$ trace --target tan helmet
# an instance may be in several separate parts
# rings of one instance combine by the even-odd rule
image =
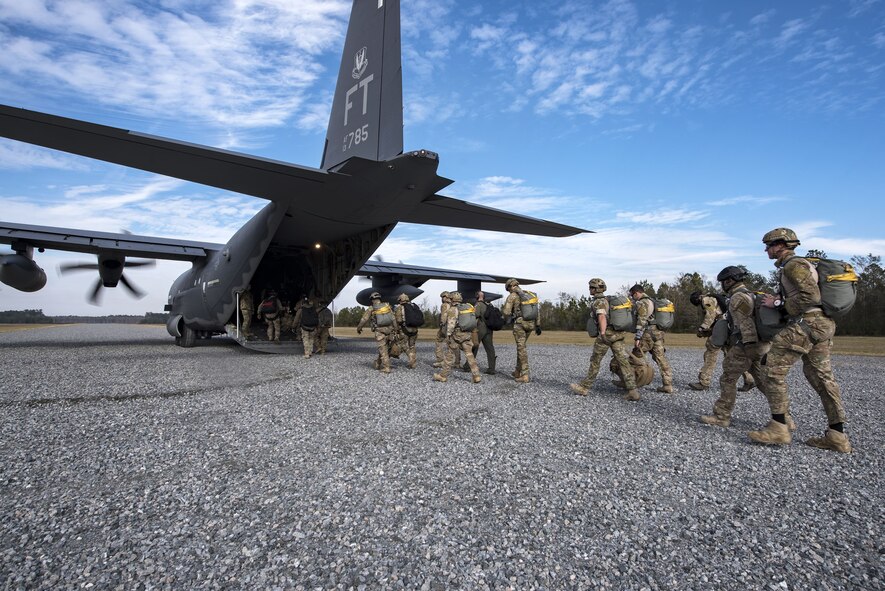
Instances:
[[[450,298],[450,292],[446,291],[442,291],[440,294],[441,299],[446,299]]]
[[[449,296],[453,303],[461,303],[462,301],[462,294],[457,291],[453,291],[455,292],[450,292]]]
[[[775,242],[782,241],[786,243],[788,247],[794,247],[801,244],[796,234],[792,229],[786,228],[777,228],[766,233],[762,238],[762,242],[768,245]]]
[[[398,297],[398,302],[402,303],[406,303],[410,301],[410,299],[408,295],[404,293],[401,293]]]
[[[591,278],[588,283],[589,289],[592,290],[596,290],[607,291],[607,286],[603,279],[599,278]]]
[[[381,297],[380,293],[376,292],[372,292],[370,295],[370,299],[372,299],[372,300],[376,299],[380,300],[382,298]]]
[[[517,279],[513,278],[508,278],[505,283],[505,287],[506,289],[510,289],[514,287],[519,285]]]

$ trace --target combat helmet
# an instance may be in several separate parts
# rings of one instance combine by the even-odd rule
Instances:
[[[397,301],[400,303],[406,303],[410,302],[410,299],[408,295],[404,293],[402,293],[398,296]]]
[[[776,228],[766,233],[761,240],[767,245],[777,242],[784,242],[790,249],[801,244],[801,243],[796,234],[792,229],[786,228]]]
[[[446,291],[442,291],[440,294],[441,299],[446,299],[450,298],[450,292]]]
[[[736,281],[740,281],[746,277],[746,271],[736,266],[728,266],[723,268],[717,276],[717,281],[723,282],[729,279]]]
[[[449,296],[453,303],[461,303],[462,301],[462,295],[459,291],[454,291],[449,293]]]
[[[689,299],[692,304],[696,306],[700,306],[702,304],[701,293],[700,291],[695,291],[690,294]]]
[[[604,280],[600,278],[591,278],[588,283],[589,289],[592,290],[600,290],[604,292],[608,289]]]
[[[510,278],[506,280],[505,284],[505,288],[509,290],[510,289],[519,285],[518,280],[514,278]]]
[[[376,299],[380,300],[382,298],[381,297],[380,293],[376,292],[372,292],[369,297],[373,300]]]

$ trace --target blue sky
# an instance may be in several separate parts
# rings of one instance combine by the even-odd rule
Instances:
[[[401,224],[377,253],[386,260],[540,278],[539,295],[554,300],[559,292],[586,294],[586,279],[597,275],[616,288],[645,278],[657,284],[693,270],[714,277],[723,266],[740,263],[761,274],[772,268],[759,243],[763,233],[777,225],[795,228],[803,244],[840,258],[871,253],[885,256],[885,190],[885,0],[764,2],[648,1],[500,1],[402,0],[405,149],[427,148],[440,153],[439,174],[455,180],[446,195],[595,230],[594,234],[552,239]],[[150,3],[119,0],[0,0],[0,99],[1,103],[318,167],[350,4],[350,0],[158,0]],[[4,140],[0,142],[0,220],[223,242],[264,203],[260,200]],[[46,252],[37,259],[49,274],[49,285],[34,295],[0,285],[0,309],[41,308],[48,314],[140,313],[162,309],[170,283],[186,266],[162,261],[152,270],[133,270],[129,277],[151,295],[136,302],[120,290],[106,290],[101,310],[87,305],[84,297],[95,279],[86,274],[57,277],[56,264],[87,257]],[[337,303],[349,306],[361,284],[352,282]],[[431,295],[451,286],[428,283]]]

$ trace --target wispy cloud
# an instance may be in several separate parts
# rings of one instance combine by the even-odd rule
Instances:
[[[88,166],[82,159],[46,149],[0,138],[0,169],[15,170],[24,170],[34,168],[39,168],[78,171],[88,170]]]
[[[743,195],[739,196],[720,199],[706,202],[707,205],[712,206],[722,207],[740,205],[744,205],[752,207],[757,207],[769,204],[773,202],[789,200],[787,197],[779,196],[762,196]]]
[[[618,221],[647,225],[671,225],[697,222],[711,215],[707,212],[683,209],[664,208],[660,208],[653,211],[639,212],[632,211],[618,212],[615,214]]]

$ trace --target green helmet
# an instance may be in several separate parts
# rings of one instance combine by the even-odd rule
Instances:
[[[590,290],[597,290],[606,291],[607,287],[603,279],[599,278],[591,278],[588,284]]]
[[[785,242],[788,246],[793,247],[801,244],[796,234],[792,229],[786,228],[777,228],[768,232],[763,236],[762,241],[766,245],[780,241]]]
[[[459,291],[449,292],[449,296],[453,303],[461,303],[462,301],[462,295]]]
[[[410,301],[410,299],[408,295],[404,293],[401,293],[398,297],[398,302],[402,303],[406,303]]]

